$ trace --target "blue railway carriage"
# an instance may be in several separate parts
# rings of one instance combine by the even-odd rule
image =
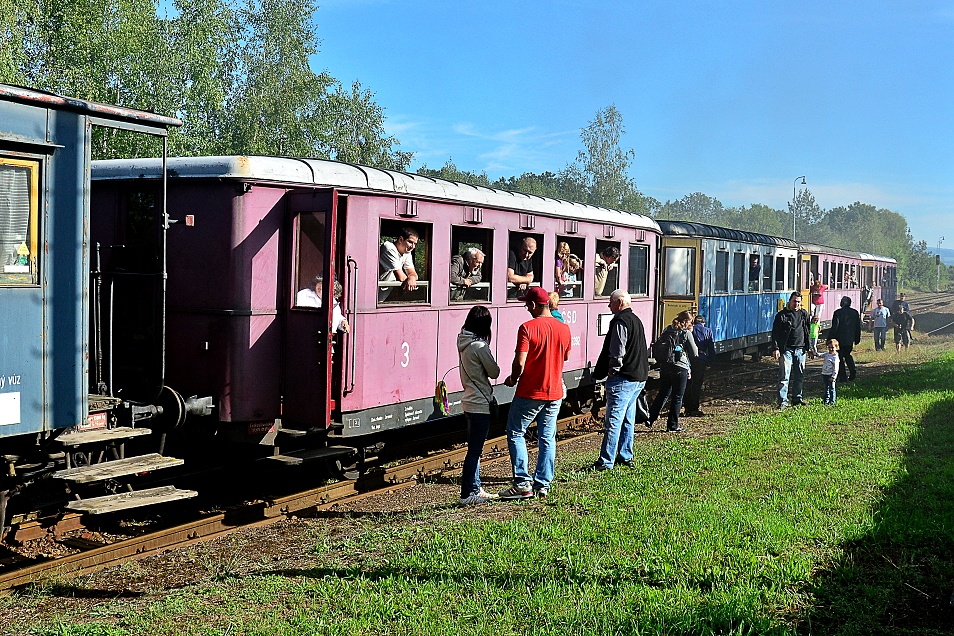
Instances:
[[[61,467],[73,454],[54,442],[65,432],[86,427],[111,429],[109,412],[123,401],[108,395],[108,387],[91,372],[90,317],[90,278],[91,260],[89,198],[91,132],[94,125],[165,137],[170,126],[182,125],[177,119],[0,84],[0,532],[2,536],[7,499],[31,482]]]
[[[714,335],[716,352],[738,357],[763,352],[769,343],[774,316],[798,285],[796,280],[798,252],[797,244],[791,240],[754,233],[689,222],[658,221],[663,234],[661,244],[659,293],[656,332],[661,332],[680,311],[688,310],[705,315]]]

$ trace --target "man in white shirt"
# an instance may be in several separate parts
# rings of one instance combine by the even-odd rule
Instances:
[[[874,341],[875,351],[885,351],[886,332],[888,325],[888,319],[891,315],[890,310],[884,306],[883,299],[878,298],[876,302],[876,306],[872,311]]]
[[[403,284],[399,288],[404,291],[412,291],[417,289],[418,274],[415,270],[411,253],[418,243],[419,237],[417,231],[408,227],[404,227],[394,242],[386,241],[380,246],[379,257],[379,281],[399,281]],[[379,287],[379,302],[388,299],[394,287]]]

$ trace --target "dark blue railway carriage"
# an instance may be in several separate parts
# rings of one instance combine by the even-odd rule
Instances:
[[[71,447],[53,443],[65,433],[85,429],[104,429],[96,435],[105,440],[118,422],[113,413],[123,401],[110,394],[109,377],[97,372],[109,367],[101,343],[92,342],[90,273],[93,262],[89,219],[90,151],[93,127],[98,126],[159,136],[164,152],[168,127],[182,125],[178,119],[6,85],[0,85],[0,463],[0,531],[2,535],[7,499],[40,477],[68,467],[82,444],[79,437]]]

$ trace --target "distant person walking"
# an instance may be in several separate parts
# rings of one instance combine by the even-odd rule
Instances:
[[[649,368],[647,346],[643,324],[632,311],[630,294],[620,288],[611,293],[609,303],[610,311],[614,314],[593,372],[596,379],[606,378],[606,406],[604,424],[604,435],[600,455],[593,468],[600,471],[612,469],[617,462],[629,466],[633,464],[633,441],[637,400],[647,381]]]
[[[861,320],[859,312],[850,306],[852,301],[849,296],[843,296],[840,303],[841,307],[833,313],[831,328],[828,333],[828,338],[837,340],[839,344],[838,353],[840,360],[838,376],[838,382],[853,381],[856,376],[856,367],[852,355],[853,346],[860,344],[861,336]]]
[[[914,318],[907,310],[907,303],[897,304],[898,311],[892,315],[891,319],[894,325],[894,340],[898,352],[900,352],[903,346],[906,350],[909,346],[911,341],[911,333],[914,327]]]
[[[885,351],[885,346],[888,321],[891,316],[890,310],[884,306],[884,300],[879,298],[876,302],[876,306],[872,312],[874,347],[875,351]]]
[[[471,308],[457,340],[459,355],[459,372],[464,391],[461,404],[467,421],[468,435],[468,449],[465,457],[461,479],[460,505],[472,505],[486,502],[498,497],[482,489],[479,474],[480,460],[491,422],[490,405],[494,401],[493,388],[489,380],[499,377],[500,370],[490,347],[491,339],[492,316],[486,306],[478,305]]]
[[[515,396],[511,404],[507,426],[508,448],[513,468],[513,486],[499,493],[500,499],[522,499],[547,496],[554,474],[556,454],[556,421],[564,393],[562,377],[564,364],[569,357],[571,346],[571,335],[569,327],[550,315],[550,296],[542,287],[531,287],[519,300],[524,301],[532,319],[519,326],[511,374],[505,380],[506,386],[516,386]],[[529,474],[527,448],[525,438],[526,432],[532,422],[537,423],[538,455],[534,475]]]
[[[698,357],[690,359],[690,373],[684,401],[685,415],[692,417],[704,417],[705,413],[700,410],[703,384],[707,369],[715,358],[714,336],[711,330],[706,325],[706,317],[702,314],[695,316],[692,330],[692,334],[698,350]]]
[[[666,328],[656,341],[670,342],[673,354],[670,360],[656,360],[660,371],[660,379],[658,392],[650,407],[650,420],[648,426],[653,426],[667,402],[672,397],[668,413],[667,432],[680,432],[684,430],[679,424],[678,420],[686,387],[691,374],[691,359],[698,357],[698,350],[690,330],[693,318],[691,312],[683,311],[674,318],[671,325]],[[655,352],[659,347],[653,347]]]
[[[809,348],[809,335],[808,326],[810,318],[807,312],[801,308],[801,293],[793,291],[786,306],[775,315],[772,331],[772,355],[779,363],[778,409],[805,404],[802,398],[806,354],[813,359],[815,354]]]

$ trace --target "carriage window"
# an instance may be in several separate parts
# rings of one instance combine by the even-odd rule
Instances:
[[[562,298],[582,298],[585,283],[583,275],[583,264],[585,260],[585,241],[582,237],[564,236],[557,236],[556,248],[554,258],[553,290],[559,293]]]
[[[541,286],[544,279],[543,264],[543,251],[545,247],[543,235],[524,232],[510,232],[508,243],[507,278],[507,296],[509,300],[513,300],[524,294],[529,287],[536,286]]]
[[[827,260],[823,264],[822,276],[821,281],[823,283],[830,287],[831,287],[830,276],[830,264]]]
[[[668,296],[679,296],[690,297],[695,295],[695,279],[694,275],[695,269],[696,249],[691,247],[665,247],[665,267],[664,294]]]
[[[628,287],[627,291],[633,296],[647,296],[649,293],[649,248],[645,245],[629,245],[629,252],[628,275]]]
[[[749,265],[748,288],[748,292],[758,292],[760,288],[761,269],[760,260],[760,256],[757,254],[751,254],[749,258]]]
[[[845,274],[844,267],[844,263],[837,263],[837,274],[836,278],[837,286],[839,289],[844,287]]]
[[[776,258],[775,265],[775,291],[781,291],[785,289],[785,258],[780,256]]]
[[[38,236],[39,162],[0,157],[0,285],[38,285]]]
[[[732,283],[732,292],[741,292],[745,290],[745,269],[746,265],[745,260],[746,257],[744,253],[735,253],[733,256]]]
[[[771,291],[773,288],[773,265],[774,259],[769,253],[762,259],[764,263],[763,274],[763,291]]]
[[[715,293],[727,293],[728,291],[729,252],[725,251],[716,251],[716,258],[715,283]]]
[[[449,286],[450,302],[459,303],[489,302],[491,298],[492,249],[493,233],[491,229],[453,226],[451,234],[451,258]]]
[[[298,215],[297,259],[295,308],[320,308],[322,304],[322,296],[323,280],[325,275],[323,253],[324,249],[326,212],[306,212]]]
[[[429,224],[419,223],[410,223],[398,220],[382,220],[378,268],[378,304],[405,303],[428,303],[430,298],[430,243],[431,233]]]
[[[608,296],[619,286],[620,248],[620,242],[597,241],[597,253],[594,259],[594,297]]]
[[[788,258],[788,280],[790,289],[796,289],[796,258]]]

